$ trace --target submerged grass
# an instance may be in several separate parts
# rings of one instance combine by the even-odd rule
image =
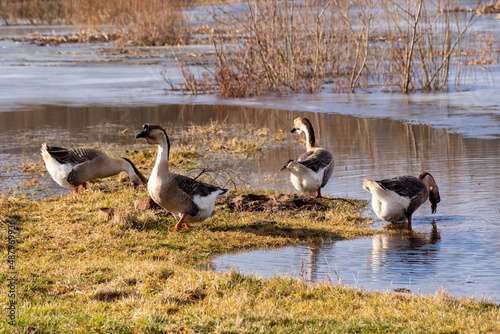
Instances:
[[[452,298],[443,292],[427,297],[405,294],[364,292],[337,284],[307,284],[299,279],[280,277],[266,279],[234,272],[216,273],[205,269],[212,256],[236,250],[276,247],[299,243],[317,244],[334,239],[349,239],[380,233],[367,228],[368,223],[359,212],[367,203],[350,199],[325,198],[319,201],[322,209],[277,209],[258,211],[237,210],[229,205],[218,205],[210,218],[190,231],[172,232],[168,229],[175,224],[174,218],[162,210],[135,210],[134,200],[148,198],[146,187],[130,188],[121,175],[90,185],[87,192],[34,200],[21,195],[0,196],[0,241],[2,252],[0,283],[0,302],[4,311],[12,299],[8,296],[7,239],[9,224],[17,226],[14,264],[16,272],[16,326],[9,325],[7,316],[0,317],[0,333],[221,333],[360,332],[500,332],[499,306],[486,302]],[[222,125],[176,131],[177,141],[186,136],[192,139],[193,152],[199,152],[206,143],[200,138],[221,135],[226,131]],[[155,152],[137,151],[133,157],[145,156],[136,163],[151,165]],[[249,196],[250,190],[232,191],[231,204],[235,198]],[[256,196],[278,196],[269,190],[252,191]],[[41,173],[40,168],[23,166],[29,173]],[[172,152],[173,157],[183,152]]]

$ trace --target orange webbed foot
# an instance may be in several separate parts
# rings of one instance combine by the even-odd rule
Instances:
[[[180,230],[186,215],[187,214],[182,214],[181,218],[179,220],[176,225],[172,228],[171,227],[171,231],[175,231]],[[187,226],[186,227],[190,228],[190,227],[187,223],[183,223]]]

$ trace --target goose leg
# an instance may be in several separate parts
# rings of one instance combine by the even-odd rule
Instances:
[[[175,226],[170,230],[175,231],[176,231],[180,229],[183,223],[185,224],[187,229],[191,229],[192,228],[189,224],[184,222],[184,220],[186,216],[186,214],[182,214],[181,218],[179,220]]]
[[[321,192],[321,187],[319,187],[317,191],[317,197],[320,198],[322,197]]]
[[[412,230],[412,224],[411,226],[412,222],[412,217],[410,217],[412,216],[408,217],[408,229],[411,230]]]
[[[86,192],[87,189],[86,182],[83,182],[82,185],[83,188]]]
[[[187,214],[182,214],[181,217],[177,223],[177,224],[170,230],[175,231],[180,229],[184,219],[186,215]]]

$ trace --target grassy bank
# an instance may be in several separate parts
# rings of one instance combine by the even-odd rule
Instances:
[[[170,228],[175,224],[174,218],[162,210],[142,210],[134,208],[134,201],[148,197],[145,187],[131,188],[124,174],[91,184],[87,192],[34,200],[20,195],[0,195],[0,246],[2,250],[0,297],[3,314],[0,318],[0,333],[177,333],[280,332],[496,332],[500,331],[499,306],[490,303],[454,299],[444,293],[426,297],[403,294],[363,292],[337,284],[309,285],[299,279],[279,278],[265,279],[233,272],[217,273],[205,270],[212,256],[232,251],[284,246],[299,243],[319,244],[325,241],[356,238],[381,233],[367,228],[368,224],[359,212],[367,203],[351,199],[327,198],[315,201],[289,194],[277,194],[269,190],[251,191],[247,188],[240,188],[218,203],[211,218],[189,231],[171,232]],[[233,128],[216,123],[203,127],[192,127],[172,132],[172,165],[184,172],[222,154],[226,157],[254,154],[284,140],[281,133],[268,133],[265,129]],[[155,157],[154,149],[138,147],[138,151],[122,151],[148,174]],[[9,325],[6,314],[11,301],[9,284],[10,270],[15,270],[16,326]],[[8,231],[15,231],[15,257],[8,260]],[[32,166],[25,171],[35,178],[46,172],[41,166]]]
[[[500,330],[499,307],[488,303],[454,299],[444,294],[427,297],[382,293],[366,293],[338,285],[308,285],[297,279],[283,278],[264,279],[233,273],[215,273],[201,269],[213,255],[234,250],[281,246],[299,242],[319,243],[324,240],[365,236],[374,233],[366,228],[358,211],[364,203],[327,199],[320,201],[329,208],[318,215],[317,211],[287,210],[271,212],[248,212],[219,207],[212,217],[191,231],[172,232],[168,229],[175,224],[173,217],[161,211],[135,211],[133,200],[147,197],[145,188],[131,189],[117,178],[105,184],[93,184],[90,191],[77,195],[73,194],[41,200],[32,200],[20,197],[0,197],[0,211],[3,215],[0,233],[6,237],[8,219],[18,227],[15,266],[16,270],[17,326],[8,325],[5,315],[0,319],[0,333],[103,333],[278,332],[496,332]],[[6,238],[2,238],[2,286],[1,301],[4,309],[9,301],[7,297]],[[114,219],[99,214],[99,209],[104,207],[116,210]]]

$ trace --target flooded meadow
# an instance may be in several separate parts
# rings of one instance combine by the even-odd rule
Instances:
[[[444,289],[453,295],[490,299],[500,303],[500,200],[498,196],[500,175],[500,94],[497,86],[500,79],[500,66],[496,64],[482,68],[489,73],[485,80],[480,79],[469,90],[460,92],[420,93],[407,95],[382,93],[373,89],[351,94],[334,94],[326,87],[322,93],[224,99],[216,95],[192,96],[170,91],[160,72],[167,67],[175,80],[183,79],[168,47],[156,47],[119,50],[109,45],[91,44],[40,46],[0,38],[0,192],[9,195],[26,192],[34,198],[64,195],[70,192],[56,185],[46,173],[41,180],[32,180],[23,166],[43,163],[39,152],[42,143],[65,147],[89,146],[107,148],[114,152],[137,147],[134,135],[145,122],[167,125],[171,133],[193,124],[205,125],[215,121],[244,127],[248,125],[284,132],[288,140],[253,156],[228,161],[221,159],[209,162],[215,166],[231,166],[255,189],[267,188],[279,192],[294,193],[287,174],[278,171],[288,160],[297,158],[304,150],[304,144],[290,133],[294,117],[307,116],[315,128],[319,144],[333,153],[335,160],[334,174],[323,192],[330,195],[370,201],[370,194],[362,189],[364,178],[379,179],[408,174],[417,175],[427,170],[435,177],[441,193],[441,201],[434,216],[427,202],[413,215],[413,232],[407,232],[405,224],[393,225],[379,221],[368,205],[364,214],[374,222],[373,229],[390,229],[392,233],[352,241],[326,240],[320,245],[294,245],[284,248],[249,251],[222,255],[213,259],[209,268],[218,271],[234,270],[259,276],[290,275],[313,283],[320,281],[345,284],[368,290],[397,291],[428,294]],[[27,34],[32,27],[0,27],[0,37]],[[207,46],[194,45],[182,48],[182,52],[196,54],[211,52]],[[500,21],[489,19],[480,26],[500,32]],[[73,29],[61,26],[36,29],[47,33]]]

